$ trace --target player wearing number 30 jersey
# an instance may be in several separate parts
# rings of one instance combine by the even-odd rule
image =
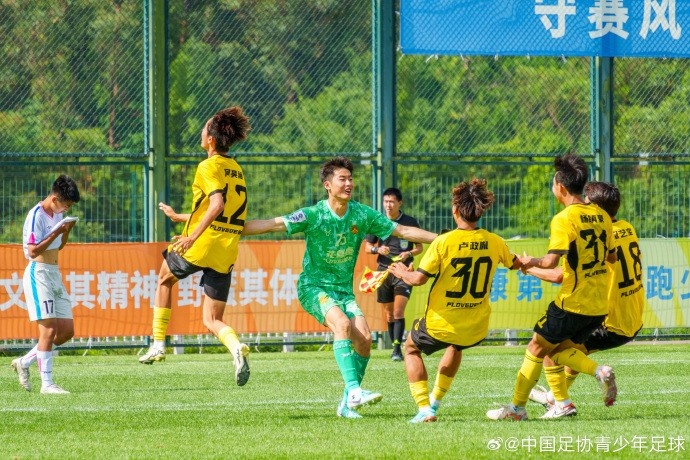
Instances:
[[[499,263],[512,269],[515,258],[502,238],[484,229],[463,229],[459,228],[439,236],[431,245],[423,257],[417,270],[428,277],[435,279],[428,298],[425,314],[426,331],[432,337],[445,343],[466,346],[470,346],[484,339],[488,332],[491,309],[489,302],[489,296],[494,275]]]
[[[418,414],[409,422],[414,423],[437,421],[436,412],[442,399],[449,389],[460,365],[463,350],[475,346],[486,337],[489,328],[490,306],[488,301],[494,275],[499,263],[514,270],[521,266],[519,259],[511,253],[506,244],[499,236],[477,227],[477,222],[494,201],[494,195],[486,187],[486,180],[474,179],[469,182],[462,182],[453,189],[452,202],[452,212],[457,228],[440,236],[433,241],[421,261],[416,271],[409,271],[402,263],[393,263],[388,270],[406,283],[414,286],[424,284],[430,279],[434,279],[424,316],[414,321],[412,329],[405,343],[405,365],[411,394],[418,408]],[[446,350],[439,363],[435,384],[431,396],[428,390],[428,376],[421,353],[428,355],[440,350]]]

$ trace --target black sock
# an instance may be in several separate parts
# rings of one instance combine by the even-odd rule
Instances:
[[[394,328],[395,324],[394,320],[393,322],[389,322],[387,323],[388,327],[388,332],[391,343],[395,341]]]
[[[405,319],[403,318],[401,319],[396,319],[394,323],[393,341],[395,342],[397,341],[400,345],[403,341],[403,336],[405,328]]]

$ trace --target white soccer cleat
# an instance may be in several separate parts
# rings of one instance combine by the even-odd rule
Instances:
[[[557,404],[553,404],[545,414],[539,418],[546,419],[552,419],[564,417],[568,417],[577,415],[577,410],[574,404],[571,403],[561,407]]]
[[[612,368],[608,366],[599,366],[596,371],[595,377],[599,381],[602,391],[605,406],[611,406],[615,403],[617,396],[617,389],[614,372]]]
[[[21,358],[17,358],[11,361],[11,366],[17,374],[19,383],[26,391],[31,391],[30,374],[29,369],[21,366]]]
[[[555,400],[552,393],[544,387],[540,385],[536,385],[530,392],[529,399],[543,406],[547,409],[549,409],[555,404]]]
[[[43,386],[40,391],[41,394],[69,394],[71,393],[54,383],[47,386]]]
[[[248,363],[247,357],[250,351],[249,347],[245,344],[240,344],[233,353],[234,364],[235,368],[235,372],[236,384],[239,386],[244,386],[247,382],[250,376],[250,371]]]
[[[514,410],[511,405],[506,405],[499,408],[487,411],[486,414],[489,419],[496,420],[506,420],[520,421],[527,420],[528,416],[525,407],[520,407]]]
[[[356,388],[348,393],[347,406],[351,409],[356,409],[363,406],[376,404],[382,400],[382,394],[364,390],[360,388]]]
[[[139,358],[139,362],[143,364],[153,364],[153,362],[157,362],[164,361],[166,356],[164,349],[152,347],[147,351],[147,353],[143,355]]]

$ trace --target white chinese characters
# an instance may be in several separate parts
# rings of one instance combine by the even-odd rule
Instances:
[[[534,11],[544,27],[550,33],[552,38],[559,39],[565,37],[567,33],[568,18],[577,16],[578,10],[578,5],[588,9],[588,19],[593,28],[589,32],[590,39],[598,39],[611,34],[627,40],[630,32],[626,29],[630,19],[629,6],[634,0],[535,0],[535,6]],[[651,34],[664,32],[669,34],[674,40],[680,40],[682,33],[682,26],[677,22],[676,11],[676,0],[644,0],[642,22],[640,27],[639,34],[645,41]]]

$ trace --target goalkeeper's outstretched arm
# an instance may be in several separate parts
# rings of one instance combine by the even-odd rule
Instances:
[[[276,232],[286,231],[285,223],[281,217],[276,217],[276,218],[264,220],[253,220],[245,222],[245,223],[242,235],[252,235]]]

